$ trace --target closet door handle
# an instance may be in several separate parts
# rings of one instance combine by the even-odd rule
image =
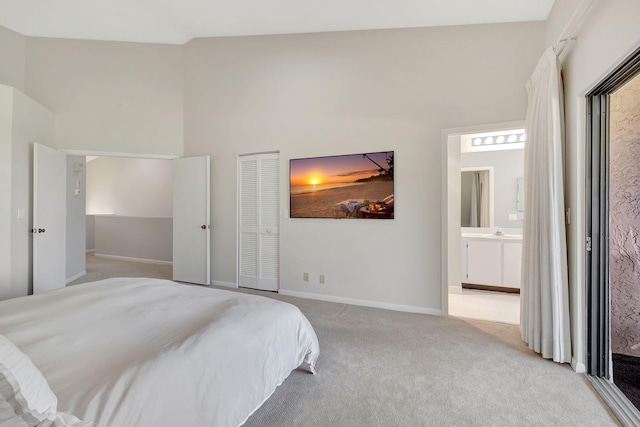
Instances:
[[[201,225],[201,227],[200,228],[204,230],[208,227],[205,225]]]
[[[44,233],[46,230],[42,228],[39,228],[38,231],[38,233]]]

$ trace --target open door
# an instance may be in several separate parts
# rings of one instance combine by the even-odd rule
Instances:
[[[210,158],[206,156],[181,158],[173,160],[173,280],[206,285],[210,285]]]
[[[66,155],[62,152],[34,142],[33,219],[33,293],[38,294],[65,286],[66,270]]]

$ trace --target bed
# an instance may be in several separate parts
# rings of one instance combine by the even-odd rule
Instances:
[[[73,286],[43,294],[0,302],[0,335],[4,336],[29,358],[41,373],[57,398],[57,411],[72,415],[96,427],[237,426],[242,424],[296,368],[301,367],[313,373],[319,350],[316,334],[306,317],[293,305],[263,297],[154,279],[119,278]]]

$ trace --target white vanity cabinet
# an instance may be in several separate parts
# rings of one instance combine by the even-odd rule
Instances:
[[[462,282],[470,284],[520,289],[521,273],[521,259],[522,243],[521,239],[505,238],[498,236],[469,237],[462,235]]]
[[[511,241],[502,241],[503,263],[503,286],[513,288],[520,288],[521,284],[522,247],[522,242],[520,241],[515,242]]]
[[[466,283],[481,284],[496,284],[502,282],[502,251],[501,242],[497,241],[479,240],[467,240],[467,266]]]

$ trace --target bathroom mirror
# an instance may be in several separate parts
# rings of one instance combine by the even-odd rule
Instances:
[[[522,177],[518,177],[517,180],[517,211],[520,212],[524,212],[524,178]]]

